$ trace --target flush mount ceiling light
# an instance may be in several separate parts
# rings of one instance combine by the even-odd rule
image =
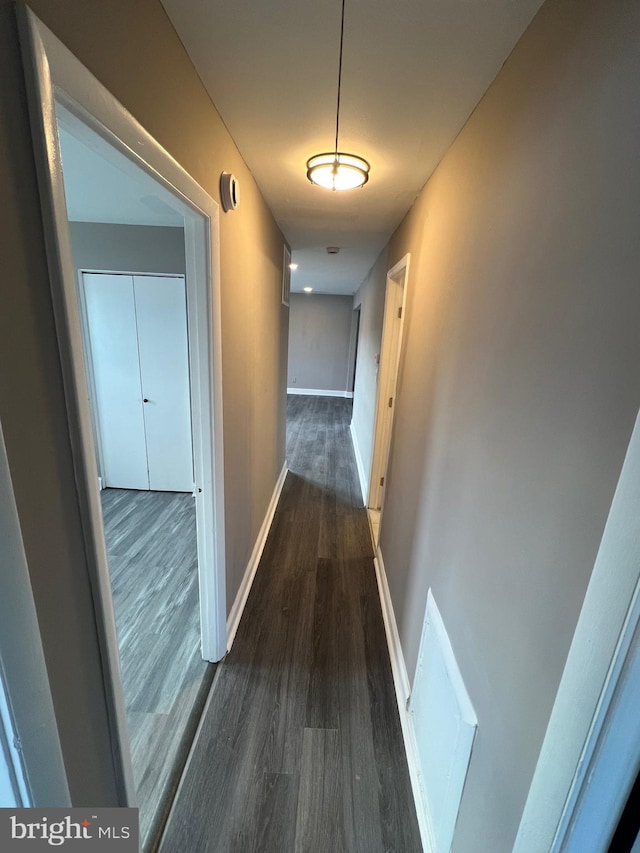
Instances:
[[[344,32],[345,0],[342,1],[341,27],[338,76],[335,142],[334,151],[322,153],[312,156],[307,162],[307,177],[311,183],[333,191],[339,191],[357,188],[367,183],[369,176],[370,164],[360,156],[338,151],[343,50]]]
[[[368,181],[370,165],[359,156],[337,152],[315,155],[307,161],[307,176],[311,183],[335,191],[354,189],[362,186]]]

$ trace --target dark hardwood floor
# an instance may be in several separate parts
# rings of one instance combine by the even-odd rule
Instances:
[[[351,403],[338,397],[289,397],[288,463],[289,473],[232,651],[220,666],[160,846],[161,853],[214,853],[411,853],[422,850],[407,769],[378,594],[367,517],[363,508],[349,431]]]
[[[216,668],[201,659],[195,516],[194,500],[190,494],[112,489],[106,489],[101,494],[106,539],[137,801],[140,808],[140,836],[145,850],[150,847],[162,824],[182,771]]]

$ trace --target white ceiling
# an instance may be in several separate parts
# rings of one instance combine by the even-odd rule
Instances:
[[[292,290],[309,285],[322,292],[353,293],[366,275],[380,251],[499,70],[543,0],[346,0],[340,149],[364,156],[371,164],[371,179],[363,189],[336,194],[308,184],[304,164],[312,154],[333,149],[334,139],[341,0],[161,0],[202,79],[287,238],[299,267],[292,280]],[[325,249],[329,244],[342,247],[339,256],[327,256]]]
[[[167,190],[119,151],[58,105],[57,109],[66,201],[69,219],[74,221],[182,227],[184,223],[179,204]]]

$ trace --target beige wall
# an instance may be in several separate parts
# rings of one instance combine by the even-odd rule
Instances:
[[[185,248],[183,227],[128,225],[73,221],[69,223],[73,256],[76,268],[102,271],[185,274]]]
[[[31,7],[94,74],[216,200],[220,171],[232,171],[240,181],[243,199],[237,212],[221,215],[221,254],[226,498],[227,586],[228,605],[233,602],[284,459],[288,311],[280,305],[283,239],[252,178],[209,99],[158,0],[33,0]],[[3,241],[2,310],[0,314],[0,411],[68,771],[75,805],[116,803],[92,602],[86,573],[46,265],[43,236],[13,3],[0,0],[0,231]]]
[[[364,282],[354,296],[354,308],[360,307],[360,330],[354,389],[354,401],[352,418],[353,434],[365,479],[365,500],[368,493],[373,446],[376,411],[378,366],[378,357],[380,353],[383,326],[387,263],[387,249],[380,254]]]
[[[348,296],[291,293],[290,298],[290,313],[288,375],[288,387],[295,388],[335,391],[343,393],[348,392],[350,344],[353,309],[353,298]]]
[[[405,337],[381,544],[409,675],[414,671],[428,586],[432,587],[480,722],[453,846],[454,853],[510,852],[640,400],[640,240],[640,192],[639,3],[627,0],[548,0],[390,242],[388,266],[412,252]]]

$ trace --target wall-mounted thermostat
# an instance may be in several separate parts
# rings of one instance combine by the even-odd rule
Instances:
[[[226,172],[222,172],[220,179],[220,192],[222,205],[225,212],[237,209],[239,202],[239,185],[237,180],[233,174]]]

